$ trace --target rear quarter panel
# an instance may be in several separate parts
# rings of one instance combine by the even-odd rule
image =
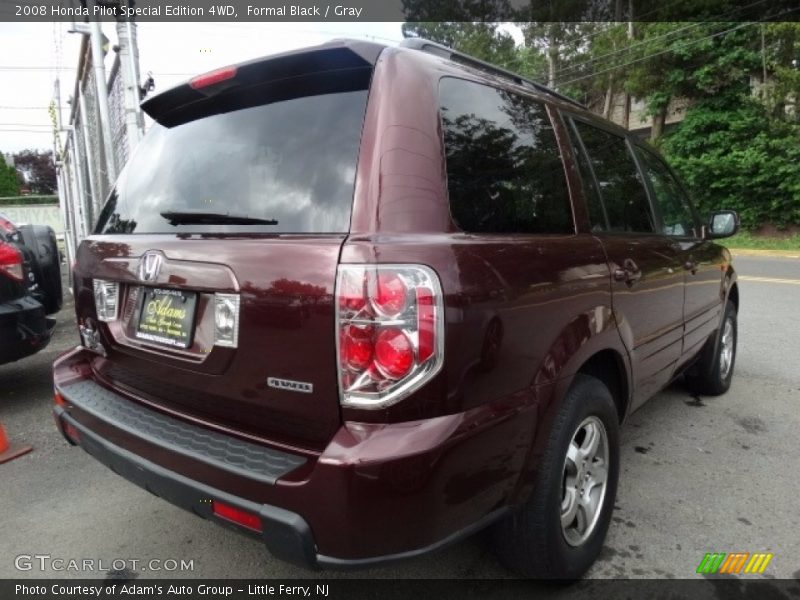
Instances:
[[[351,234],[342,249],[341,263],[416,263],[430,266],[440,277],[445,298],[445,366],[428,385],[398,404],[379,411],[343,409],[345,421],[380,422],[411,421],[483,408],[484,422],[497,425],[493,446],[475,447],[473,456],[461,458],[461,473],[449,472],[440,476],[457,478],[463,488],[468,477],[468,491],[481,499],[487,509],[510,499],[518,488],[520,473],[528,474],[536,454],[533,441],[545,437],[552,414],[574,374],[593,353],[610,348],[625,356],[611,310],[610,276],[602,245],[588,233],[569,235],[472,235],[458,231],[451,218],[448,205],[446,172],[438,108],[438,79],[446,74],[475,79],[469,71],[461,71],[421,52],[385,50],[376,67],[366,117],[357,177]],[[582,204],[576,214],[585,215]],[[504,464],[499,471],[490,465]]]

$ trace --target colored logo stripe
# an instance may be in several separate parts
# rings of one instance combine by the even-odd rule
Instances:
[[[703,559],[697,569],[696,573],[716,573],[726,555],[725,553],[706,553]]]
[[[752,557],[747,565],[744,572],[747,573],[763,573],[769,563],[774,555],[771,553],[757,553],[752,555]]]
[[[757,553],[751,554],[747,552],[737,552],[733,553],[706,553],[696,571],[697,573],[710,574],[718,573],[725,574],[740,574],[744,568],[744,574],[763,573],[774,555],[771,553]]]
[[[723,573],[738,574],[744,565],[750,553],[730,553],[718,572]]]

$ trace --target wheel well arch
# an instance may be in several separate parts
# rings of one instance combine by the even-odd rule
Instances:
[[[616,351],[612,349],[604,349],[589,357],[576,372],[592,376],[603,382],[609,389],[615,402],[620,423],[624,420],[628,409],[630,397],[630,387],[623,357]]]
[[[728,299],[733,302],[738,314],[739,306],[739,294],[738,285],[735,281],[731,286],[728,295]]]

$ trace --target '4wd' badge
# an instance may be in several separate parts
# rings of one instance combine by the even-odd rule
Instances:
[[[309,383],[270,377],[267,380],[268,387],[289,391],[308,393],[313,393],[313,384]]]

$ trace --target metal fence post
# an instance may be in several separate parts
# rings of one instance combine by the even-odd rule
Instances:
[[[108,92],[105,75],[104,60],[102,45],[102,33],[99,22],[93,20],[90,24],[90,30],[92,63],[95,73],[95,83],[97,90],[97,105],[99,113],[103,150],[109,182],[113,182],[116,177],[116,169],[108,106]]]

